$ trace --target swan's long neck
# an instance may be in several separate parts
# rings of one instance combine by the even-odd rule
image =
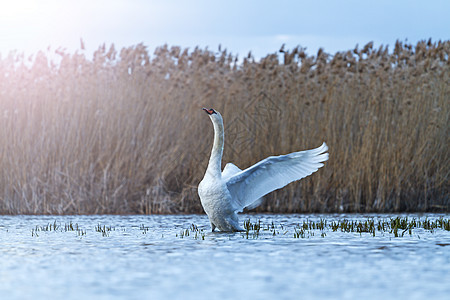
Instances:
[[[221,118],[211,118],[214,128],[214,141],[209,162],[207,170],[207,173],[217,178],[221,178],[221,162],[223,153],[224,143],[224,131],[223,122]]]

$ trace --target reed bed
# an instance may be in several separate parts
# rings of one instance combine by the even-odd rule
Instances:
[[[321,49],[316,55],[308,55],[302,47],[270,54],[258,61],[250,54],[242,60],[224,50],[190,49],[162,46],[151,55],[142,44],[118,50],[101,46],[89,60],[81,50],[71,54],[61,50],[37,53],[29,59],[16,51],[0,58],[0,214],[55,214],[202,213],[196,188],[205,171],[213,138],[212,124],[200,107],[213,107],[222,113],[226,129],[224,159],[244,168],[266,157],[319,146],[324,140],[329,146],[330,160],[314,175],[267,196],[257,212],[354,212],[449,211],[449,129],[450,81],[449,63],[450,41],[422,41],[413,46],[398,41],[390,52],[385,45],[376,49],[371,42],[363,47],[330,55]]]

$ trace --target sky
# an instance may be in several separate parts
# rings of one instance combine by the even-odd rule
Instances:
[[[321,46],[328,53],[352,49],[358,44],[362,46],[371,41],[377,46],[389,44],[392,51],[396,39],[413,43],[423,39],[446,40],[450,39],[450,0],[417,1],[413,0],[380,0],[376,1],[348,0],[299,1],[237,0],[220,1],[210,0],[164,0],[160,1],[146,0],[0,0],[0,55],[4,56],[13,50],[32,55],[39,50],[66,48],[70,53],[80,49],[80,37],[85,42],[86,52],[91,53],[104,43],[108,47],[113,43],[117,49],[142,43],[148,47],[151,53],[158,46],[165,44],[191,48],[198,46],[216,51],[218,46],[242,57],[251,51],[256,59],[278,51],[283,43],[288,50],[298,46],[306,47],[308,54],[315,54]]]

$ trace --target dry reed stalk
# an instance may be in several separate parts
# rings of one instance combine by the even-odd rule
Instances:
[[[232,161],[242,169],[268,156],[314,147],[326,140],[330,148],[330,161],[317,174],[269,195],[258,212],[372,212],[449,210],[449,107],[450,102],[449,41],[423,41],[414,46],[397,42],[391,54],[386,47],[375,48],[370,44],[331,56],[321,49],[316,56],[308,56],[302,47],[283,51],[284,63],[280,63],[276,54],[271,54],[256,63],[250,53],[239,66],[236,57],[223,50],[217,54],[197,48],[190,52],[186,49],[164,46],[157,49],[152,58],[142,44],[116,51],[114,47],[101,46],[90,61],[81,53],[70,54],[57,49],[62,62],[58,65],[48,60],[46,54],[39,52],[30,63],[21,55],[14,52],[0,60],[0,214],[181,213],[198,213],[203,212],[195,189],[206,167],[212,140],[212,126],[199,109],[203,106],[214,107],[223,114],[226,128],[225,162]]]

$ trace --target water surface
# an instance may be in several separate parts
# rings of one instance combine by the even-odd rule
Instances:
[[[263,228],[259,233],[210,233],[208,218],[203,215],[165,216],[140,216],[0,216],[0,299],[381,299],[446,299],[450,293],[450,232],[443,229],[427,230],[419,227],[396,237],[389,231],[377,231],[374,236],[370,233],[333,231],[329,228],[303,231],[303,237],[295,238],[295,232],[304,221],[326,220],[328,224],[345,218],[351,220],[367,220],[367,215],[242,215],[240,220],[250,219],[254,224],[260,220]],[[408,219],[433,220],[445,215],[408,215]],[[369,215],[376,220],[388,220],[390,215]],[[191,224],[198,226],[194,231]]]

